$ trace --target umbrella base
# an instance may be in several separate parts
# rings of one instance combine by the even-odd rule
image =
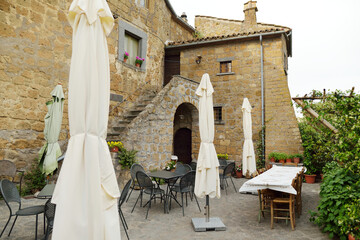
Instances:
[[[206,222],[206,218],[192,218],[192,222],[195,232],[215,231],[225,231],[226,229],[226,227],[220,219],[220,218],[215,217],[217,218],[210,218],[209,222]]]

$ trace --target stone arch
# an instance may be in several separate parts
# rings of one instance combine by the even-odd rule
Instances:
[[[189,164],[194,158],[193,154],[195,149],[198,144],[199,140],[198,135],[199,137],[198,120],[198,110],[195,106],[188,102],[185,102],[180,104],[177,108],[174,116],[173,127],[173,154],[178,156],[180,162]]]
[[[173,152],[174,119],[176,111],[180,105],[184,103],[191,107],[192,111],[196,112],[198,108],[199,100],[195,93],[199,83],[189,79],[178,76],[174,76],[172,80],[164,87],[144,110],[128,126],[122,135],[121,139],[127,149],[134,149],[138,151],[137,156],[137,160],[148,169],[159,169],[164,167],[167,161],[169,161]],[[197,146],[196,140],[198,135],[196,131],[192,137],[195,141],[193,141],[192,148],[195,150]],[[198,118],[198,114],[193,114],[195,120]],[[196,128],[195,122],[193,127]]]

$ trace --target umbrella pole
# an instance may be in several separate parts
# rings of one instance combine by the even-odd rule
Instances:
[[[210,215],[209,200],[209,195],[206,195],[206,207],[205,205],[206,212],[205,210],[206,214],[205,212],[206,218],[206,222],[209,222],[210,220]]]

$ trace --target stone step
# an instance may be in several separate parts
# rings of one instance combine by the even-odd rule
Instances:
[[[138,115],[127,114],[127,115],[122,116],[126,119],[131,120],[135,119]]]
[[[144,110],[142,109],[135,109],[128,111],[132,114],[130,115],[138,115]]]
[[[130,123],[132,121],[128,120],[123,119],[125,120],[121,120],[117,123],[120,125],[126,125]]]
[[[120,131],[121,132],[127,127],[125,126],[115,126],[117,127],[113,127],[113,130],[117,132],[118,135]]]

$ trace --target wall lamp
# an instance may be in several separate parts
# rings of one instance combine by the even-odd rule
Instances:
[[[195,61],[198,65],[199,64],[201,63],[202,56],[198,55]]]

